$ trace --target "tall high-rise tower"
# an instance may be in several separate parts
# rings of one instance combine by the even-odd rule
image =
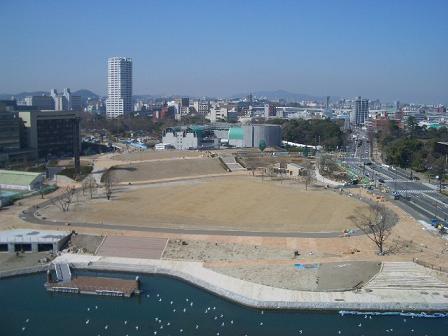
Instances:
[[[353,108],[350,116],[350,120],[352,124],[359,125],[363,125],[368,118],[369,116],[369,100],[358,97],[354,102]]]
[[[132,111],[132,59],[123,57],[113,57],[108,59],[108,97],[106,101],[106,114],[107,118],[116,118]]]

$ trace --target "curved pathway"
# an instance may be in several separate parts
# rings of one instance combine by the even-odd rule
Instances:
[[[70,222],[70,226],[76,227],[93,228],[112,230],[137,231],[146,232],[166,233],[175,234],[206,235],[237,236],[270,237],[314,238],[335,238],[341,236],[341,232],[278,232],[256,231],[225,230],[211,229],[191,229],[177,228],[155,227],[146,227],[122,224],[121,225],[102,223],[74,222]],[[51,200],[47,200],[36,206],[33,206],[23,211],[19,216],[23,220],[33,224],[55,226],[66,226],[68,222],[48,219],[43,219],[36,215],[36,213],[40,208],[44,208],[53,203]],[[352,233],[352,236],[364,235],[361,231],[357,230]]]

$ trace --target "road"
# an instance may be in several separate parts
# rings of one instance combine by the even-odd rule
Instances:
[[[379,164],[370,160],[370,145],[365,131],[357,130],[354,138],[348,147],[348,152],[343,161],[349,168],[353,172],[355,172],[359,180],[367,179],[372,187],[385,190],[392,199],[395,193],[399,195],[399,199],[394,201],[399,206],[414,217],[424,220],[430,224],[433,219],[437,219],[444,222],[448,219],[448,197],[440,193],[437,185],[422,182],[414,179],[411,172],[396,167]]]

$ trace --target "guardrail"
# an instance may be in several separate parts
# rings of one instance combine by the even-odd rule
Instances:
[[[438,266],[425,261],[420,260],[417,258],[413,258],[413,262],[420,265],[430,269],[446,273],[448,273],[448,267]]]

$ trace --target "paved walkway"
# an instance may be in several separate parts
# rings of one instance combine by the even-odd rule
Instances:
[[[242,166],[236,161],[234,156],[232,155],[222,155],[221,158],[225,164],[232,172],[241,171],[247,171],[247,169]]]
[[[253,283],[221,274],[204,267],[201,262],[193,262],[169,260],[138,259],[94,256],[70,254],[64,254],[53,261],[56,262],[67,262],[74,268],[117,271],[125,271],[139,273],[163,274],[179,278],[210,291],[216,294],[245,305],[261,308],[348,310],[399,310],[422,311],[448,311],[448,288],[438,288],[436,292],[423,294],[418,290],[411,289],[381,288],[368,288],[368,290],[337,292],[315,292],[287,290]]]
[[[344,184],[336,181],[331,180],[322,176],[320,173],[318,168],[316,164],[315,170],[315,174],[316,180],[327,185],[334,187],[340,187],[344,186]]]

